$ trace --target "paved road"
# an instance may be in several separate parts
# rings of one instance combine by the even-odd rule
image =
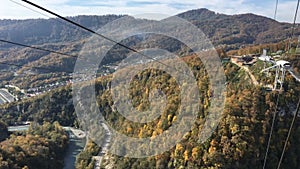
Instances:
[[[9,126],[8,129],[9,132],[22,131],[28,130],[28,129],[30,125],[22,125],[18,126]]]
[[[100,169],[101,163],[105,154],[106,154],[110,145],[111,139],[111,133],[108,126],[103,122],[101,122],[101,124],[103,127],[104,128],[106,137],[104,141],[101,146],[101,150],[98,155],[93,157],[96,161],[94,169]]]
[[[0,96],[5,100],[8,102],[12,102],[15,101],[15,97],[7,91],[4,89],[0,89]]]
[[[0,104],[3,104],[7,102],[5,99],[0,96]]]

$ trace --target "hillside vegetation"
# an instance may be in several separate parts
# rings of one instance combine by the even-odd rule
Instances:
[[[225,106],[220,123],[210,138],[203,143],[199,143],[199,137],[206,119],[211,113],[209,109],[211,101],[215,94],[211,87],[207,71],[200,59],[194,56],[182,57],[193,74],[196,81],[200,105],[190,131],[185,134],[181,141],[168,151],[156,156],[136,159],[108,154],[101,167],[112,166],[117,169],[143,169],[156,168],[163,169],[167,168],[172,169],[196,168],[203,169],[243,169],[262,168],[265,153],[274,110],[278,114],[271,143],[270,152],[267,165],[268,169],[275,168],[279,160],[286,135],[294,113],[300,92],[300,86],[291,76],[287,76],[284,93],[271,92],[260,86],[255,87],[245,71],[232,63],[223,63],[226,79],[226,99]],[[83,93],[90,87],[91,81],[82,82],[80,90],[85,97],[75,106],[73,102],[72,86],[67,85],[35,97],[22,100],[0,106],[0,130],[0,168],[6,169],[15,168],[63,168],[62,158],[67,142],[67,135],[59,125],[81,127],[85,130],[87,124],[91,124],[91,136],[104,137],[103,130],[98,130],[99,121],[95,121],[99,115],[94,107],[84,107],[85,103],[91,101],[91,93]],[[112,75],[99,77],[95,81],[96,105],[109,125],[119,132],[130,137],[141,138],[150,137],[155,138],[176,123],[182,101],[179,84],[171,75],[163,71],[155,69],[147,69],[136,74],[130,83],[129,91],[131,102],[135,109],[143,112],[149,109],[151,105],[149,97],[152,90],[157,89],[165,95],[167,101],[158,118],[151,122],[143,123],[134,123],[127,119],[114,109],[114,100],[111,91]],[[224,58],[228,49],[236,49],[242,45],[277,42],[286,38],[290,31],[290,24],[277,22],[271,19],[251,14],[232,15],[217,14],[206,9],[200,9],[187,12],[177,15],[192,22],[206,33],[215,45],[227,44],[221,52]],[[0,61],[20,64],[22,68],[9,66],[4,64],[0,65],[2,85],[6,83],[12,83],[28,88],[68,78],[68,74],[73,68],[77,57],[59,56],[55,54],[2,44],[0,54]],[[16,41],[75,55],[79,52],[89,34],[56,22],[55,19],[39,20],[0,20],[0,38],[5,38]],[[133,37],[124,41],[134,47],[143,48],[147,45],[154,48],[158,46],[180,55],[184,54],[183,45],[169,39],[148,35],[144,37]],[[298,116],[283,161],[283,168],[299,168],[300,164],[300,122]],[[102,148],[89,141],[86,149],[77,158],[76,168],[93,168],[95,161],[90,159]],[[107,15],[109,16],[80,16],[70,18],[91,28],[96,29],[108,22],[122,16]],[[25,121],[34,121],[43,126],[32,126],[28,132],[12,134],[9,138],[6,126]],[[114,46],[104,63],[118,63],[129,51]],[[241,54],[256,53],[261,52],[261,47],[253,47],[234,51],[230,54]],[[297,55],[289,58],[292,62],[296,71],[300,63]],[[82,113],[76,114],[75,107],[85,108]],[[274,49],[282,49],[285,43],[274,45]],[[146,39],[153,43],[130,43],[142,41]],[[276,100],[279,96],[278,110],[275,110]],[[51,70],[41,70],[34,68],[40,66]],[[85,112],[91,113],[92,116],[86,116]],[[296,35],[300,33],[297,28]],[[142,154],[146,152],[136,152]],[[36,29],[40,31],[33,32]]]
[[[288,23],[281,23],[269,18],[252,14],[227,15],[215,13],[215,12],[205,9],[200,9],[196,10],[188,11],[179,15],[178,16],[188,20],[197,26],[210,38],[214,45],[218,45],[222,44],[226,45],[231,49],[238,48],[242,45],[257,44],[263,44],[267,43],[278,42],[287,39],[290,35],[292,30],[291,29],[292,25]],[[300,30],[298,27],[295,32],[295,38],[300,34]]]
[[[60,124],[56,122],[52,124],[46,123],[41,126],[37,125],[29,127],[31,128],[26,133],[22,133],[18,135],[13,134],[6,140],[0,143],[0,169],[38,169],[45,168],[52,169],[63,168],[63,159],[64,153],[67,147],[68,139],[67,135],[63,128],[59,125]]]
[[[207,84],[206,76],[200,75],[201,69],[197,69],[200,63],[195,60],[190,58],[188,62],[194,71],[198,81],[199,90],[201,98],[201,106],[192,129],[187,133],[182,141],[169,151],[157,156],[139,159],[122,157],[111,155],[109,160],[104,162],[103,166],[110,164],[112,159],[115,168],[135,168],[137,169],[146,168],[226,168],[230,169],[234,168],[238,169],[243,168],[261,168],[266,148],[272,117],[277,96],[276,92],[267,92],[262,88],[254,87],[245,73],[234,65],[230,64],[225,65],[225,70],[228,80],[226,104],[222,119],[213,135],[203,145],[198,142],[200,133],[206,117],[209,113],[207,108],[210,102],[209,88]],[[175,91],[175,95],[170,93],[169,103],[160,118],[153,123],[139,124],[129,122],[117,113],[108,108],[111,104],[109,92],[103,92],[102,97],[99,97],[99,105],[107,120],[117,131],[135,138],[154,137],[160,134],[171,126],[176,120],[178,104]],[[268,159],[267,168],[272,168],[276,167],[290,123],[300,89],[293,79],[288,79],[288,90],[280,96],[279,107],[279,117],[276,122],[275,129],[271,144],[270,155]],[[297,161],[300,159],[296,154],[300,152],[300,149],[296,147],[299,143],[299,122],[297,121],[295,126],[293,132],[284,161],[283,168],[296,168],[300,165]],[[133,94],[133,103],[137,109],[147,108],[147,100],[144,100],[141,95],[137,95]],[[144,71],[143,76],[139,76],[141,82],[146,81],[153,85],[150,79],[146,80],[149,77],[153,77],[153,71],[151,71],[149,76]],[[132,92],[143,90],[145,87],[138,85],[132,88]],[[167,76],[163,76],[166,82],[170,81]]]
[[[192,57],[188,57],[184,59],[193,71],[198,83],[201,105],[197,117],[191,131],[185,135],[184,139],[169,151],[157,156],[139,159],[119,157],[114,155],[109,155],[109,161],[104,161],[103,165],[113,163],[115,168],[211,168],[261,168],[266,147],[274,107],[277,96],[276,92],[266,92],[263,88],[255,87],[251,84],[251,81],[245,72],[234,65],[230,63],[224,65],[227,81],[227,96],[225,109],[220,124],[211,137],[203,145],[198,142],[198,137],[206,116],[210,113],[207,109],[210,103],[211,94],[206,75],[202,65],[199,59]],[[139,110],[146,110],[150,107],[146,96],[138,93],[145,93],[146,88],[159,88],[166,93],[168,101],[167,108],[158,119],[150,123],[142,124],[132,123],[111,108],[113,103],[111,96],[110,89],[106,87],[110,82],[110,78],[99,78],[96,82],[96,86],[97,100],[99,108],[108,123],[116,130],[131,137],[154,137],[166,130],[175,122],[178,111],[178,103],[180,103],[178,96],[178,89],[177,85],[168,74],[149,69],[142,72],[136,76],[136,80],[132,81],[130,91],[133,105]],[[39,121],[49,121],[58,120],[66,124],[70,124],[74,123],[74,106],[70,103],[71,89],[69,87],[59,89],[55,91],[36,98],[5,106],[6,111],[11,112],[10,117],[28,119],[35,119]],[[292,116],[300,89],[293,79],[287,78],[288,90],[280,96],[279,107],[279,113],[280,115],[276,121],[274,134],[272,138],[269,160],[268,158],[268,168],[274,168],[278,161]],[[291,137],[283,164],[284,168],[297,168],[300,164],[298,163],[300,150],[297,146],[300,142],[298,134],[300,130],[298,120],[297,120]],[[81,166],[89,164],[88,155],[81,154]],[[168,91],[163,84],[158,81],[168,82],[169,86]],[[24,106],[24,110],[17,109],[17,105]],[[160,78],[149,79],[147,78],[156,76]],[[5,120],[8,118],[4,116],[1,118]]]

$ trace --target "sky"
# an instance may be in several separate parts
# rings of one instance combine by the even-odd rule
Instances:
[[[126,14],[134,16],[149,13],[157,14],[154,16],[170,16],[193,9],[206,8],[218,13],[229,14],[233,14],[252,13],[265,16],[270,18],[274,18],[276,0],[28,0],[56,12],[61,15],[65,16],[88,15],[122,14]],[[0,19],[17,19],[40,18],[49,18],[50,15],[43,12],[33,7],[28,5],[20,0],[1,0],[0,13]],[[297,0],[278,0],[279,2],[276,20],[283,22],[288,22],[292,23],[296,9]],[[296,22],[300,23],[300,15]],[[32,11],[33,8],[36,11]]]

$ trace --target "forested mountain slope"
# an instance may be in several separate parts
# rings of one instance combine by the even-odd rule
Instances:
[[[109,161],[104,161],[103,166],[113,163],[114,168],[226,168],[261,168],[263,160],[270,128],[272,116],[277,96],[277,92],[267,92],[262,88],[253,86],[250,79],[245,72],[234,65],[230,63],[224,64],[224,67],[227,79],[227,95],[226,104],[221,121],[212,136],[203,144],[199,143],[199,136],[205,117],[210,113],[207,108],[209,106],[211,94],[207,78],[200,60],[194,57],[188,57],[184,59],[193,72],[198,84],[201,104],[198,114],[192,129],[185,136],[183,140],[170,150],[162,154],[157,156],[139,159],[119,157],[114,155],[108,155]],[[146,95],[138,94],[149,88],[159,88],[166,93],[168,101],[167,108],[157,120],[144,124],[132,123],[126,119],[117,112],[112,110],[113,101],[111,95],[109,85],[111,77],[103,77],[96,80],[96,96],[99,108],[108,123],[116,130],[131,137],[154,137],[166,130],[175,122],[178,111],[178,103],[180,103],[178,96],[178,89],[171,78],[166,74],[149,69],[142,72],[136,76],[139,82],[148,82],[144,85],[132,81],[130,91],[133,105],[140,110],[147,110],[149,104]],[[32,120],[53,122],[55,120],[67,125],[78,124],[74,118],[75,114],[72,102],[70,86],[41,96],[36,98],[7,105],[1,108],[1,114],[6,114],[0,118],[8,123],[18,119],[27,120]],[[300,92],[300,88],[291,77],[287,79],[288,88],[286,92],[280,96],[279,105],[279,116],[276,121],[274,134],[272,138],[270,153],[272,152],[268,160],[268,168],[274,168],[278,161],[286,134],[292,118],[292,114]],[[283,164],[284,168],[298,168],[300,159],[298,155],[300,151],[298,144],[300,143],[299,130],[299,123],[297,119]],[[166,82],[170,85],[168,90],[162,85],[148,78],[159,75],[158,80]],[[83,87],[90,84],[86,82]]]

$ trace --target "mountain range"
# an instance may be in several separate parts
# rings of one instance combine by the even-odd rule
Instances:
[[[292,24],[288,23],[282,23],[266,17],[253,14],[225,15],[214,12],[207,9],[197,9],[178,14],[177,16],[187,20],[195,25],[202,30],[215,46],[226,46],[225,50],[237,49],[244,45],[261,44],[279,42],[288,38],[292,31]],[[92,34],[57,18],[50,19],[0,20],[0,39],[11,41],[28,45],[34,45],[38,47],[52,50],[73,55],[78,55],[85,42]],[[35,67],[41,67],[53,70],[52,72],[72,72],[77,58],[54,54],[50,52],[41,51],[0,42],[0,61],[10,64],[18,64],[20,68],[12,68],[6,64],[0,65],[0,70],[4,71],[15,72],[31,69]],[[83,16],[67,17],[69,19],[93,30],[97,30],[106,24],[124,16],[120,15],[106,15],[104,16]],[[144,44],[127,42],[133,48],[162,47],[172,51],[180,52],[182,46],[168,41],[168,39],[160,39],[155,37],[148,38],[149,44]],[[123,59],[121,55],[117,55],[125,51],[120,49],[116,52],[112,52],[108,57],[104,59],[106,63],[111,63]],[[295,33],[295,37],[300,35],[300,29],[296,26]],[[19,77],[13,77],[11,73],[6,79],[15,79]],[[137,38],[132,38],[133,41],[141,40]],[[46,71],[36,70],[40,73]],[[154,22],[149,20],[148,22]]]
[[[288,23],[282,23],[266,17],[253,14],[249,13],[247,14],[231,15],[219,14],[214,12],[207,9],[200,9],[196,10],[193,10],[177,15],[191,22],[197,26],[210,38],[214,45],[219,45],[221,44],[230,45],[234,47],[239,47],[239,45],[258,44],[277,42],[287,39],[290,35],[292,31],[292,24]],[[298,36],[300,32],[300,28],[295,30],[295,36]]]
[[[252,44],[256,44],[276,42],[286,39],[291,33],[292,24],[288,23],[282,23],[266,17],[253,14],[228,15],[216,13],[207,9],[196,9],[176,15],[191,22],[201,29],[210,39],[215,45],[224,44],[229,45]],[[0,20],[0,38],[3,39],[24,43],[31,45],[40,45],[48,43],[63,43],[77,41],[87,37],[91,34],[75,26],[56,18],[52,18],[50,19],[37,19],[15,20]],[[93,30],[96,30],[107,23],[122,17],[122,15],[106,15],[104,16],[84,16],[68,17],[69,19]],[[295,36],[300,35],[300,29],[297,28],[295,32]],[[6,45],[1,44],[2,47]]]
[[[14,85],[7,90],[22,95],[17,88],[28,89],[26,95],[31,91],[39,95],[0,106],[0,141],[6,140],[0,143],[0,168],[58,168],[50,163],[60,164],[64,150],[66,137],[59,125],[81,127],[93,138],[104,135],[110,138],[98,146],[89,139],[85,149],[76,159],[76,168],[81,169],[98,168],[135,169],[163,168],[174,169],[193,168],[212,169],[251,169],[262,168],[266,159],[266,168],[276,168],[283,152],[282,168],[297,169],[300,165],[300,121],[294,117],[300,91],[300,87],[293,77],[287,73],[282,92],[270,91],[265,87],[274,83],[272,70],[266,75],[260,72],[266,65],[259,61],[248,68],[261,84],[253,85],[247,69],[230,62],[223,62],[225,83],[212,69],[207,69],[199,57],[193,55],[181,57],[193,76],[192,86],[185,76],[176,77],[166,71],[146,67],[131,78],[128,87],[113,84],[122,80],[110,75],[97,78],[94,83],[85,78],[91,74],[85,74],[79,78],[84,83],[74,83],[78,90],[69,83],[70,74],[82,48],[91,34],[57,19],[30,19],[26,20],[0,20],[0,39],[2,39],[68,54],[74,57],[36,49],[22,47],[0,42],[0,89],[5,83]],[[202,29],[215,46],[220,46],[227,50],[236,49],[249,45],[283,41],[290,35],[292,24],[279,22],[265,17],[252,14],[230,15],[219,14],[205,9],[197,9],[177,15],[191,22]],[[184,45],[169,38],[149,34],[145,36],[133,36],[121,42],[137,50],[142,49],[159,47],[184,56],[186,49]],[[94,30],[122,16],[108,15],[104,16],[86,16],[68,17],[72,20]],[[129,51],[115,44],[104,58],[104,63],[117,63],[127,55]],[[40,129],[33,122],[28,132],[18,132],[10,136],[6,127],[26,121],[34,121],[45,125]],[[118,105],[124,103],[132,106],[136,121],[128,120],[120,111],[124,109]],[[145,158],[131,158],[104,152],[108,144],[112,149],[120,147],[119,153],[131,153]],[[142,145],[131,143],[124,139],[116,139],[119,134],[136,139],[150,139]],[[170,141],[176,141],[170,149],[162,153],[149,157],[153,148],[164,149]],[[107,46],[96,43],[85,52],[89,57]],[[157,116],[151,121],[139,124],[138,119],[146,120],[146,110],[154,110]],[[48,84],[59,84],[60,80],[67,82],[57,89],[43,88]],[[161,63],[185,74],[185,70],[177,69],[177,65],[171,65],[169,59]],[[299,56],[292,56],[288,58],[296,63],[294,68],[299,68]],[[113,133],[104,133],[105,127],[100,124],[105,122]],[[218,85],[226,87],[222,94],[213,87]],[[190,125],[187,132],[180,134],[181,129]],[[42,88],[48,91],[42,94],[35,92]],[[183,105],[197,102],[197,107]],[[101,156],[102,161],[92,157],[96,155]],[[296,37],[300,32],[297,27],[294,33]],[[210,74],[215,75],[215,81],[211,81]],[[185,116],[184,112],[195,117]],[[125,149],[130,146],[137,149]],[[128,94],[121,89],[128,89]],[[99,118],[99,111],[104,118]],[[178,30],[182,34],[186,30]],[[157,22],[148,20],[142,22]],[[191,38],[196,35],[188,34]],[[286,151],[282,150],[286,144]],[[222,100],[223,93],[226,99]],[[157,147],[154,142],[160,143]],[[114,67],[116,64],[106,66]],[[174,135],[172,130],[177,130]]]

